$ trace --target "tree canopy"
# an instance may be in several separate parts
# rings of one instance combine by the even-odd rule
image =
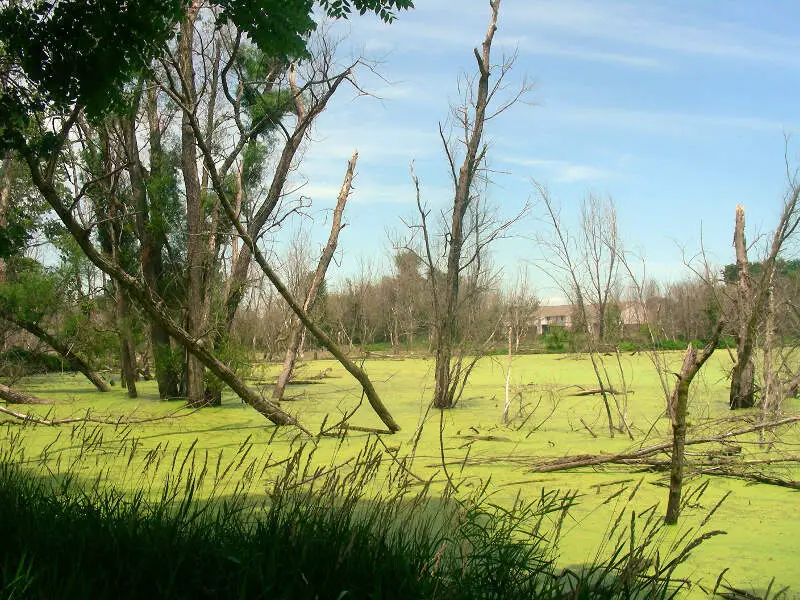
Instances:
[[[157,56],[162,53],[191,2],[187,0],[24,0],[6,3],[0,9],[0,133],[0,151],[22,145],[32,117],[48,106],[61,108],[78,104],[90,115],[97,115],[124,105],[125,86]],[[305,56],[307,36],[316,28],[313,0],[218,0],[211,5],[218,13],[218,26],[230,21],[268,55],[287,58]],[[388,23],[395,18],[395,10],[413,8],[413,0],[318,0],[323,12],[333,18],[346,18],[355,10],[361,14],[372,12]]]

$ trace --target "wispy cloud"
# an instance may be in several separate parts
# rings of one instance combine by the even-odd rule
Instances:
[[[737,130],[758,133],[778,134],[795,129],[799,123],[785,122],[759,117],[700,114],[673,111],[639,110],[612,108],[572,107],[560,106],[548,110],[548,118],[564,122],[571,122],[624,130],[661,134],[676,137]]]
[[[543,171],[547,174],[547,178],[557,183],[570,183],[603,180],[618,177],[616,172],[603,168],[587,165],[573,163],[562,160],[544,159],[504,156],[499,159],[510,164],[521,166],[532,170],[534,174],[538,171]]]
[[[534,54],[556,56],[574,59],[587,62],[592,62],[646,69],[664,69],[668,66],[661,60],[651,57],[613,52],[603,51],[585,46],[551,42],[541,39],[535,39],[525,36],[516,40],[516,46],[522,51]]]
[[[673,57],[700,56],[722,60],[763,62],[781,66],[800,67],[800,39],[756,28],[747,23],[726,21],[726,12],[709,5],[702,16],[666,3],[616,0],[601,2],[586,0],[538,0],[505,4],[502,9],[497,40],[498,46],[509,49],[516,47],[528,53],[551,55],[582,61],[608,63],[637,68],[665,68]],[[431,56],[456,49],[462,50],[476,45],[488,14],[488,6],[476,3],[461,3],[458,19],[453,19],[453,3],[430,0],[388,26],[372,21],[359,24],[359,34],[365,37],[364,47],[379,52],[425,53]]]
[[[690,55],[700,55],[725,59],[756,61],[787,65],[800,66],[800,40],[724,21],[722,16],[712,21],[712,17],[692,18],[687,11],[677,11],[673,6],[639,2],[590,2],[586,0],[545,0],[540,2],[509,5],[504,14],[506,21],[530,32],[531,39],[541,35],[551,35],[555,32],[588,40],[599,40],[617,47],[625,45]]]

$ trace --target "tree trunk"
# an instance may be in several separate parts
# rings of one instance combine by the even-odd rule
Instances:
[[[120,348],[121,378],[122,386],[127,388],[127,393],[130,398],[137,398],[137,393],[136,383],[137,377],[136,358],[134,345],[132,341],[129,320],[130,309],[128,300],[124,292],[119,285],[115,284],[116,314],[117,327],[119,328]]]
[[[358,156],[358,152],[354,152],[347,166],[346,174],[338,197],[337,204],[334,210],[329,239],[321,255],[303,307],[304,311],[310,312],[316,301],[321,286],[337,246],[339,233],[343,227],[341,223],[344,209],[352,187],[352,181]],[[295,365],[299,349],[303,340],[303,332],[304,328],[298,317],[294,317],[283,367],[272,393],[272,398],[277,401],[281,400]]]
[[[491,47],[497,24],[500,0],[491,3],[492,14],[489,26],[482,45],[482,51],[475,50],[479,74],[473,115],[465,138],[465,155],[455,180],[455,191],[449,235],[449,244],[444,287],[443,312],[435,316],[438,321],[436,328],[436,357],[433,405],[440,409],[452,408],[459,381],[452,381],[451,363],[453,355],[453,348],[458,332],[457,313],[463,242],[464,218],[471,201],[473,179],[486,149],[481,149],[482,137],[489,97],[489,80],[491,72]],[[432,285],[437,285],[431,268]]]
[[[168,176],[162,147],[157,98],[155,88],[146,91],[145,102],[149,128],[149,158],[150,170],[149,177],[142,163],[137,139],[135,118],[121,119],[120,126],[125,142],[132,196],[135,209],[135,220],[140,249],[139,254],[144,280],[154,298],[159,295],[159,284],[163,276],[163,264],[162,253],[166,241],[163,224],[164,218],[157,185],[148,188],[148,182]],[[149,326],[149,331],[159,395],[163,399],[180,397],[181,365],[176,363],[177,354],[173,352],[169,334],[151,319]]]
[[[186,105],[182,111],[181,136],[181,163],[186,199],[187,221],[187,272],[186,328],[189,335],[194,339],[202,342],[204,337],[204,305],[203,300],[206,245],[204,241],[205,237],[205,221],[197,163],[197,147],[189,110],[194,109],[196,96],[193,54],[194,24],[197,10],[193,5],[182,22],[180,29],[179,57],[183,99]],[[195,355],[189,355],[187,359],[186,378],[188,404],[192,406],[201,406],[206,403],[204,385],[204,365]]]
[[[509,324],[508,331],[508,351],[507,370],[505,382],[505,401],[503,415],[503,422],[507,424],[508,422],[508,416],[511,399],[510,398],[510,385],[512,361],[512,336],[513,328]]]
[[[27,331],[48,345],[61,355],[70,366],[83,374],[99,391],[104,392],[110,391],[108,384],[91,368],[87,362],[77,355],[64,343],[43,329],[36,323],[31,321],[27,321],[15,315],[3,313],[0,315],[4,319]]]
[[[757,320],[753,318],[756,308],[752,303],[751,284],[745,236],[745,219],[744,208],[737,204],[735,221],[734,242],[738,272],[737,293],[737,311],[739,318],[737,337],[737,359],[732,370],[729,403],[731,409],[750,408],[755,406],[755,367],[753,359],[754,342]]]
[[[137,398],[136,380],[137,376],[135,352],[130,325],[130,309],[128,300],[118,283],[112,280],[111,284],[113,288],[115,304],[114,318],[120,345],[121,386],[126,388],[129,398]],[[115,263],[120,264],[124,211],[120,211],[119,199],[110,179],[105,179],[103,186],[105,194],[104,203],[98,204],[98,208],[102,207],[106,209],[105,222],[106,237],[101,237],[101,243],[106,253],[110,255]],[[99,133],[101,143],[103,163],[106,173],[113,173],[113,165],[109,134],[107,128],[100,128]]]
[[[766,422],[769,417],[776,417],[779,412],[783,398],[783,389],[778,375],[773,366],[773,352],[775,344],[775,269],[773,268],[769,274],[767,294],[765,327],[763,350],[763,381],[762,404],[762,421]]]
[[[11,172],[12,158],[8,155],[3,159],[1,175],[2,179],[0,183],[0,228],[5,228],[7,225],[7,218],[6,214],[10,204],[11,180]],[[6,279],[6,262],[4,258],[0,257],[0,284],[4,283]]]
[[[665,518],[666,524],[676,524],[679,516],[682,487],[684,459],[684,450],[686,438],[689,389],[694,377],[705,362],[713,353],[719,340],[723,325],[722,320],[717,324],[711,339],[698,357],[696,348],[690,343],[685,354],[683,363],[670,399],[673,435],[668,505]]]

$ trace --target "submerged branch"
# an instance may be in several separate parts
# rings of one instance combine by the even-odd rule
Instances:
[[[33,415],[29,413],[22,413],[0,406],[0,414],[5,414],[10,416],[25,423],[30,423],[47,426],[54,426],[77,423],[87,423],[104,424],[117,426],[122,425],[130,425],[154,422],[174,418],[179,418],[189,416],[201,409],[199,408],[181,414],[173,413],[157,417],[138,419],[131,419],[120,417],[116,419],[108,419],[91,417],[88,411],[84,417],[71,417],[59,419],[49,419]],[[5,386],[0,386],[0,391],[4,391]],[[44,404],[48,401],[40,401]]]

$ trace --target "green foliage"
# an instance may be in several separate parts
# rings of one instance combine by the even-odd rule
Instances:
[[[780,277],[796,276],[800,271],[800,259],[794,259],[790,260],[778,259],[775,264],[776,274]],[[725,266],[722,271],[723,279],[726,284],[733,284],[739,281],[739,268],[737,264],[733,263]],[[760,262],[749,262],[748,268],[751,278],[756,278],[760,277],[763,270],[763,264]]]
[[[639,350],[639,345],[633,342],[626,341],[622,341],[617,344],[618,349],[622,352],[635,352]]]
[[[180,389],[184,374],[185,364],[185,350],[178,346],[174,347],[162,345],[154,345],[154,364],[157,379],[166,381],[171,383],[167,387],[171,389]]]
[[[250,140],[254,141],[261,136],[268,136],[284,116],[296,110],[294,95],[290,89],[275,89],[274,85],[276,78],[285,72],[289,63],[285,60],[266,53],[258,46],[242,46],[236,56],[238,66],[242,73],[242,106],[249,120],[249,124],[253,130]]]
[[[237,343],[228,337],[215,349],[215,356],[226,365],[241,378],[248,378],[252,373],[252,368],[250,360],[250,354],[248,348]],[[225,384],[221,381],[212,373],[208,370],[205,370],[205,385],[207,389],[220,392],[225,388]]]
[[[655,344],[655,348],[659,350],[685,350],[687,346],[687,341],[668,339],[664,339],[662,340],[657,340]]]
[[[34,260],[20,257],[14,257],[8,262],[7,280],[0,287],[0,312],[17,317],[25,321],[38,322],[43,315],[55,313],[63,306],[63,296],[58,279],[53,273],[45,269],[41,264]]]
[[[25,374],[27,375],[39,373],[55,373],[63,371],[74,371],[70,364],[64,361],[57,355],[44,353],[40,351],[17,347],[14,347],[0,353],[0,374],[7,369],[19,367],[24,368]]]
[[[62,110],[75,104],[84,106],[89,116],[100,116],[108,111],[125,108],[125,87],[162,52],[189,5],[188,0],[129,0],[125,1],[93,0],[23,0],[19,2],[6,2],[0,10],[0,53],[11,62],[12,83],[0,98],[0,148],[20,148],[32,128],[36,128],[36,115],[51,107]],[[285,59],[307,55],[306,44],[308,34],[315,29],[312,0],[220,0],[214,4],[221,8],[217,24],[230,22],[246,34],[268,55]],[[394,18],[393,9],[413,8],[411,0],[352,0],[329,1],[323,0],[322,5],[328,15],[337,18],[346,18],[354,7],[359,13],[374,12],[387,22]],[[39,139],[40,151],[46,155],[57,141],[53,133],[43,133]]]
[[[4,227],[0,227],[0,258],[7,259],[13,255],[17,254],[24,248],[31,237],[32,220],[28,214],[20,207],[16,206],[12,206],[5,209],[4,216],[6,223]]]
[[[269,150],[268,146],[256,140],[250,140],[245,147],[242,153],[242,185],[246,191],[253,190],[261,181]],[[243,209],[247,207],[243,206]]]
[[[82,355],[88,357],[95,357],[101,360],[106,357],[114,356],[118,353],[119,339],[114,331],[99,329],[93,321],[93,314],[96,310],[94,303],[87,300],[78,309],[63,316],[60,337],[70,341],[72,345],[79,349]]]
[[[125,2],[111,2],[104,0],[61,1],[49,0],[28,0],[6,3],[0,12],[0,37],[3,41],[3,52],[11,58],[16,68],[12,75],[24,74],[25,80],[16,79],[17,85],[10,88],[0,101],[0,123],[8,124],[0,136],[5,142],[18,142],[20,132],[25,130],[33,114],[49,106],[65,108],[75,103],[85,106],[90,114],[98,115],[111,108],[122,106],[124,84],[129,81],[163,49],[186,5],[185,0],[129,0]]]
[[[375,12],[385,22],[390,23],[397,17],[391,9],[409,9],[414,7],[412,0],[382,0],[378,1],[374,0],[353,0],[352,3],[348,0],[320,0],[320,4],[326,11],[328,15],[334,18],[346,18],[351,15],[353,8],[363,15],[368,11]]]
[[[542,336],[546,349],[551,352],[563,352],[566,348],[571,334],[565,329],[560,327],[551,326],[548,330],[548,332]]]

